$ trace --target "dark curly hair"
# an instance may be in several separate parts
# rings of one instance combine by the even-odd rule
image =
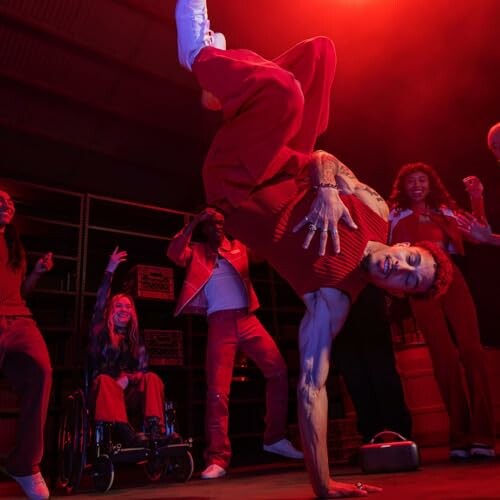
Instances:
[[[429,180],[429,193],[425,201],[430,209],[438,209],[443,205],[452,209],[458,209],[458,205],[449,193],[435,169],[431,166],[421,162],[404,164],[399,170],[394,181],[388,202],[390,209],[403,210],[411,207],[411,201],[405,191],[404,184],[405,180],[408,175],[418,171],[427,175]]]
[[[436,271],[433,283],[429,290],[422,294],[418,294],[416,297],[437,299],[446,293],[453,279],[453,266],[451,260],[443,249],[436,243],[428,241],[422,241],[415,243],[415,247],[423,248],[431,254],[436,264]]]

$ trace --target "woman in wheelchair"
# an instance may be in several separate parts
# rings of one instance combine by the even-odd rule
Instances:
[[[137,314],[132,297],[121,292],[110,298],[110,292],[113,275],[118,266],[127,259],[127,252],[116,247],[111,255],[105,271],[103,280],[98,290],[90,330],[89,344],[92,382],[91,397],[91,406],[94,410],[95,423],[112,423],[113,438],[124,447],[144,446],[148,439],[162,439],[165,435],[164,408],[164,384],[157,374],[147,371],[147,352],[139,331]],[[127,409],[141,409],[146,434],[136,432],[129,423]]]

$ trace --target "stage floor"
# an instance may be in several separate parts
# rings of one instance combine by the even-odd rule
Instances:
[[[124,466],[117,472],[113,488],[107,494],[100,494],[91,490],[88,481],[73,497],[77,500],[103,498],[126,500],[131,499],[149,500],[158,499],[205,500],[302,500],[314,498],[305,472],[300,464],[279,462],[275,464],[231,469],[225,478],[208,481],[199,480],[199,472],[187,483],[182,484],[161,480],[155,483],[148,483],[137,467],[133,474],[131,469]],[[384,492],[368,495],[375,500],[431,500],[472,499],[477,500],[500,499],[500,459],[486,461],[455,464],[439,458],[443,452],[434,457],[424,458],[422,468],[417,472],[370,475],[363,475],[357,467],[337,467],[333,469],[334,476],[338,481],[353,482],[359,481],[384,487]],[[2,480],[0,484],[0,498],[17,499],[24,498],[16,484]],[[65,496],[58,492],[54,492],[53,498]]]

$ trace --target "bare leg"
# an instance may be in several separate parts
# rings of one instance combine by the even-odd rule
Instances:
[[[325,385],[329,370],[330,354],[333,339],[340,330],[346,319],[350,306],[349,298],[343,293],[335,289],[324,288],[303,296],[307,309],[299,329],[299,343],[301,372],[298,387],[298,416],[306,464],[314,492],[319,498],[334,498],[366,496],[368,492],[380,489],[366,485],[361,489],[354,485],[344,483],[334,482],[330,477],[327,444],[327,397]]]

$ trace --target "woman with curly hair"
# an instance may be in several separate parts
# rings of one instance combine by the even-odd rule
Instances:
[[[124,446],[140,445],[141,437],[137,435],[128,423],[127,408],[140,406],[144,417],[144,429],[155,438],[159,438],[164,432],[164,384],[156,374],[147,371],[147,353],[139,331],[137,314],[132,297],[124,293],[119,293],[110,298],[110,289],[114,272],[120,263],[126,261],[127,251],[120,251],[117,246],[111,255],[101,284],[99,288],[90,330],[90,352],[93,383],[92,400],[95,407],[95,422],[113,422],[117,437]]]
[[[453,280],[447,292],[437,300],[409,297],[410,305],[416,321],[425,338],[433,364],[435,376],[450,420],[450,459],[466,459],[472,457],[495,457],[495,425],[491,398],[475,306],[466,282],[457,266],[453,265]],[[391,209],[389,217],[390,224],[389,239],[390,244],[426,240],[435,242],[452,255],[462,255],[464,251],[462,234],[457,224],[458,206],[446,189],[434,168],[424,163],[413,163],[402,166],[394,182],[389,202]],[[481,183],[476,177],[469,177],[463,180],[469,193],[475,217],[485,221]],[[462,376],[462,370],[465,374],[465,387]]]

